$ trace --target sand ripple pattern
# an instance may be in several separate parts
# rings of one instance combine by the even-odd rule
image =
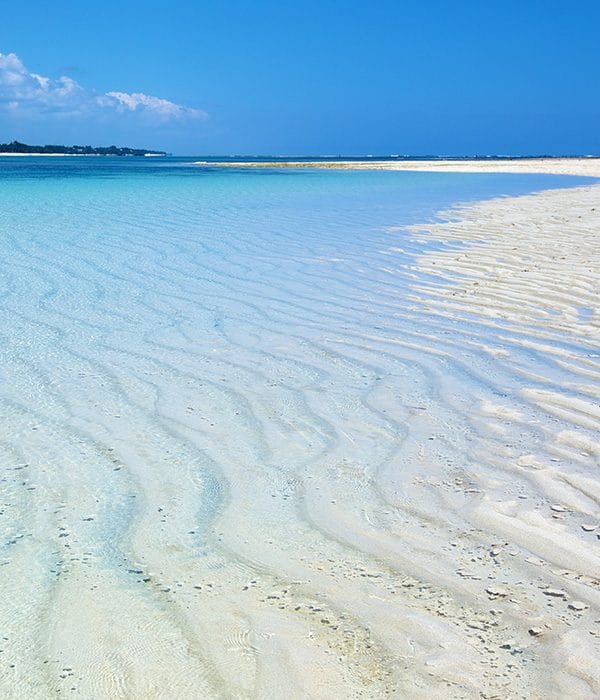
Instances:
[[[0,695],[9,698],[81,697],[86,698],[594,697],[599,694],[598,641],[600,364],[597,235],[600,225],[600,187],[593,186],[488,202],[452,212],[447,221],[422,228],[374,228],[372,211],[339,198],[334,208],[321,196],[322,179],[297,194],[285,178],[261,177],[238,189],[165,179],[155,189],[140,180],[67,183],[22,183],[0,197],[0,376],[1,554]]]

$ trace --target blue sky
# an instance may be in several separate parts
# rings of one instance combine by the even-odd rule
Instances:
[[[161,148],[181,154],[351,154],[600,153],[600,2],[425,0],[288,2],[284,0],[205,2],[197,0],[22,1],[3,4],[0,29],[0,140],[129,145]]]

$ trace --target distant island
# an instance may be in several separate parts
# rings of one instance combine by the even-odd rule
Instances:
[[[106,147],[79,146],[49,145],[39,146],[26,144],[16,141],[9,143],[0,143],[0,153],[9,154],[17,154],[48,155],[52,154],[69,155],[92,155],[115,156],[167,156],[166,152],[153,150],[129,148],[130,147],[117,147],[113,145]]]

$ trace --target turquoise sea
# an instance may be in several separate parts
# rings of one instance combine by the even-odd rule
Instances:
[[[480,349],[497,341],[498,328],[433,316],[419,298],[419,255],[443,244],[405,230],[404,226],[436,221],[439,212],[473,201],[585,184],[584,178],[532,175],[451,174],[380,171],[241,169],[193,166],[186,158],[0,158],[0,697],[82,697],[87,698],[318,697],[312,685],[326,678],[332,697],[369,697],[416,692],[404,675],[411,645],[399,646],[391,620],[412,615],[409,604],[393,608],[389,594],[407,574],[425,579],[440,556],[418,532],[448,534],[461,523],[459,511],[426,511],[409,492],[398,500],[400,473],[427,480],[423,456],[448,466],[454,478],[480,469],[484,432],[472,407],[511,395],[521,376]],[[524,345],[514,353],[523,372],[561,372]],[[537,444],[542,426],[521,426],[516,440]]]

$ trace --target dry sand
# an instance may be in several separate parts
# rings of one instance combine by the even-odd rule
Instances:
[[[420,258],[417,268],[428,275],[428,282],[417,285],[416,303],[424,302],[432,315],[489,330],[491,342],[484,349],[520,379],[517,395],[500,396],[497,403],[472,408],[474,412],[488,413],[490,428],[497,433],[497,443],[488,445],[482,458],[493,469],[470,475],[480,489],[477,502],[468,504],[464,514],[479,533],[489,532],[487,557],[463,558],[464,577],[481,576],[481,581],[500,581],[484,588],[506,614],[517,615],[517,647],[529,637],[528,649],[535,649],[535,665],[546,666],[551,683],[544,692],[535,685],[518,688],[507,684],[505,696],[598,697],[600,686],[600,478],[600,185],[489,201],[448,213],[448,222],[412,228],[414,232],[443,242],[443,247]],[[536,375],[524,369],[514,355],[524,351],[534,352],[544,368]],[[535,425],[539,437],[533,442],[515,440],[520,425],[524,434]],[[567,172],[575,163],[548,163],[546,172]],[[595,173],[593,162],[582,161],[573,174]],[[486,615],[484,624],[493,624],[494,615]]]

